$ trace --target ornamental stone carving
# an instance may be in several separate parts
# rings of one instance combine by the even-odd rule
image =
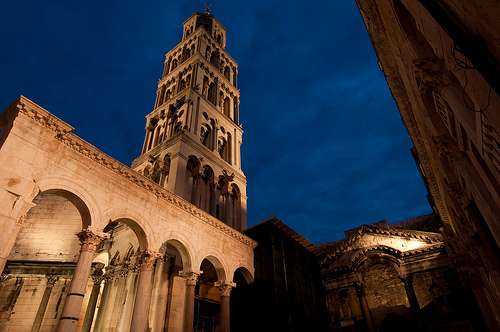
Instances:
[[[220,284],[216,283],[216,285],[219,289],[221,293],[219,294],[222,296],[230,296],[231,290],[237,285],[234,283],[223,283],[221,282]]]
[[[53,287],[55,284],[59,279],[59,275],[51,274],[47,275],[46,274],[47,282],[47,287]]]
[[[195,286],[200,275],[199,273],[192,272],[188,272],[180,271],[178,275],[186,279],[186,285],[189,286]]]
[[[149,250],[145,250],[141,252],[140,251],[139,261],[137,265],[141,270],[149,270],[153,269],[156,260],[162,258],[162,254]]]
[[[97,247],[101,242],[103,240],[107,238],[109,238],[109,234],[104,233],[100,232],[97,232],[89,228],[87,228],[78,233],[77,234],[78,237],[82,245],[81,247],[81,251],[86,251],[95,252],[97,248]]]

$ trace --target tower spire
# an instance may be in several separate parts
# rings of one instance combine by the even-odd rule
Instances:
[[[205,1],[204,6],[204,10],[205,14],[207,14],[211,15],[212,13],[212,4],[207,1]]]
[[[145,139],[141,155],[133,161],[132,167],[139,172],[153,181],[177,194],[236,229],[241,230],[246,227],[246,179],[241,167],[240,149],[243,132],[239,120],[239,103],[240,93],[237,87],[238,65],[226,50],[226,30],[218,20],[211,15],[210,5],[205,2],[205,13],[196,13],[184,22],[182,40],[165,55],[163,75],[158,83],[155,106],[147,116]]]

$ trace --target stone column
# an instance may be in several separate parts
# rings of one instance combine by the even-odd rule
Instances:
[[[165,255],[165,256],[157,260],[155,274],[155,290],[153,298],[154,308],[153,312],[151,313],[152,323],[152,331],[163,331],[164,327],[168,293],[169,284],[168,275],[168,270],[169,266],[168,262],[170,261],[169,256]]]
[[[99,235],[88,229],[86,229],[77,234],[81,243],[80,255],[77,263],[63,310],[63,311],[56,330],[59,332],[64,332],[75,331],[77,330],[80,313],[85,293],[93,259],[97,246],[105,236],[105,234]]]
[[[47,275],[47,281],[43,296],[38,308],[35,319],[33,323],[31,331],[34,332],[38,332],[41,326],[49,299],[52,291],[53,287],[58,280],[60,276],[52,275]]]
[[[230,293],[235,284],[222,284],[219,286],[221,298],[220,307],[220,332],[230,332]]]
[[[375,331],[373,321],[372,319],[370,310],[366,299],[365,292],[365,288],[363,284],[361,283],[356,283],[355,286],[356,291],[360,305],[363,315],[369,332],[370,331],[371,332]]]
[[[104,277],[105,283],[100,302],[98,306],[98,313],[95,324],[94,331],[100,331],[108,326],[111,318],[113,309],[116,292],[115,279],[117,278],[118,272],[115,266],[108,266],[105,273]]]
[[[415,291],[413,287],[413,275],[409,274],[407,276],[401,277],[410,306],[413,315],[419,326],[419,331],[423,331],[423,323],[420,314],[420,309],[417,297]]]
[[[139,277],[134,305],[132,317],[131,328],[131,332],[145,332],[147,329],[149,306],[151,301],[152,281],[152,273],[155,260],[160,256],[158,253],[146,250],[142,254],[140,265]]]
[[[417,318],[419,311],[420,313],[420,307],[418,303],[417,296],[417,294],[415,294],[415,289],[413,289],[413,277],[412,275],[408,275],[400,279],[405,287],[406,295],[408,298],[408,302],[413,313]]]
[[[192,272],[188,273],[183,273],[180,275],[186,278],[186,290],[185,311],[183,328],[184,332],[193,332],[194,315],[195,293],[195,289],[197,281],[199,274]]]
[[[82,332],[90,332],[92,324],[98,299],[101,287],[101,284],[104,279],[104,274],[101,268],[98,268],[92,275],[93,285],[90,297],[88,303],[82,329]]]

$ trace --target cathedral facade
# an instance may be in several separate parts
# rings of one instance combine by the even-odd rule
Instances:
[[[488,0],[475,1],[445,0],[441,1],[419,0],[356,0],[379,59],[379,65],[385,76],[414,145],[413,153],[428,189],[431,206],[443,222],[444,239],[451,258],[458,270],[462,282],[473,291],[490,331],[500,330],[500,111],[500,50],[498,39],[500,6],[498,1]]]
[[[225,50],[226,30],[213,16],[205,13],[192,15],[185,23],[181,42],[167,54],[154,108],[147,116],[146,133],[143,148],[131,167],[124,165],[77,136],[71,126],[25,97],[20,97],[0,116],[0,273],[0,331],[229,331],[231,289],[253,280],[253,250],[257,243],[240,232],[246,226],[246,179],[241,169],[240,152],[242,130],[239,120],[239,92],[237,88],[237,64]]]

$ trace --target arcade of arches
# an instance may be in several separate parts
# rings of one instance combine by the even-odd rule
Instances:
[[[0,205],[2,229],[0,236],[0,331],[165,331],[229,331],[231,316],[231,289],[244,286],[253,280],[253,255],[254,241],[151,180],[115,161],[72,133],[69,126],[26,98],[22,97],[2,115],[7,121],[1,143],[0,164]]]

